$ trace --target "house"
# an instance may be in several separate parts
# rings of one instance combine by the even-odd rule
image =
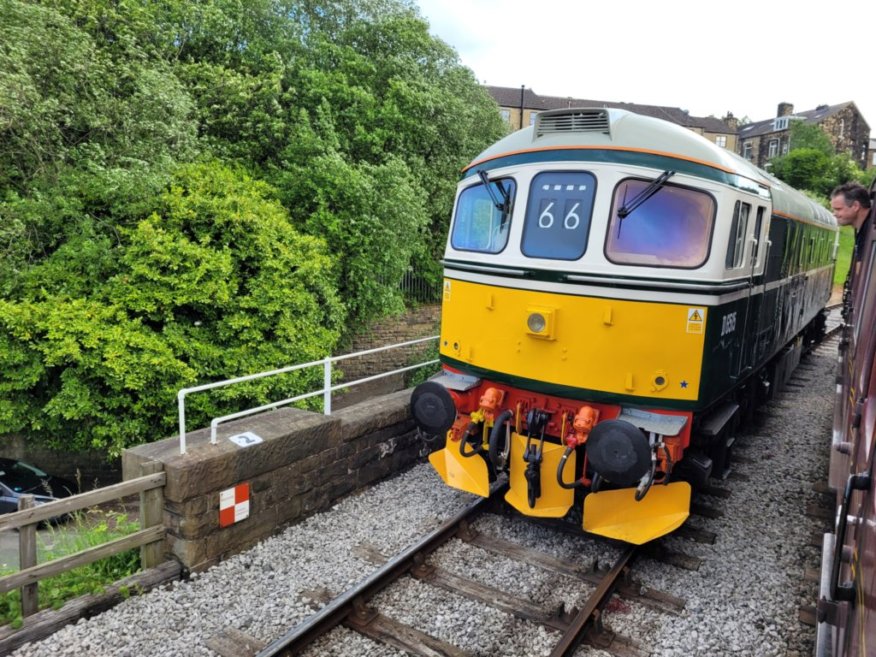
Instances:
[[[622,109],[644,115],[663,119],[685,127],[704,136],[718,145],[733,151],[737,151],[737,137],[738,121],[729,113],[723,120],[712,117],[693,117],[680,108],[572,98],[566,97],[542,96],[525,87],[517,88],[484,86],[499,106],[502,116],[512,129],[518,129],[534,124],[536,115],[541,111],[573,107],[598,107]]]
[[[867,155],[870,138],[870,128],[853,102],[850,101],[836,105],[820,105],[813,110],[796,113],[792,104],[784,102],[778,104],[776,117],[742,126],[739,131],[739,148],[738,153],[758,166],[763,167],[774,157],[787,154],[790,147],[790,126],[793,121],[803,121],[820,126],[830,139],[837,153],[848,153],[855,163],[862,169],[868,166]]]

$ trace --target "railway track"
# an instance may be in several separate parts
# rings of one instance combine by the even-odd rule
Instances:
[[[501,612],[546,629],[553,642],[550,657],[573,655],[582,643],[616,657],[641,657],[662,654],[642,643],[643,630],[637,638],[615,632],[603,620],[607,604],[609,614],[631,601],[660,614],[678,615],[684,612],[685,600],[639,584],[631,577],[631,565],[639,557],[691,571],[699,570],[700,558],[672,550],[673,541],[658,540],[642,548],[617,550],[609,566],[562,559],[476,529],[478,518],[496,508],[490,501],[503,494],[504,488],[497,486],[491,499],[479,499],[409,548],[390,558],[365,542],[354,549],[355,557],[375,567],[374,573],[340,596],[326,589],[305,590],[300,596],[318,609],[312,616],[267,645],[233,629],[207,643],[217,654],[267,657],[276,655],[323,654],[328,639],[319,639],[342,625],[348,633],[339,635],[341,643],[352,632],[384,646],[387,654],[462,657],[493,653],[462,648],[450,640],[423,632],[411,623],[395,618],[391,609],[386,610],[380,594],[412,577],[429,590],[439,590],[477,602],[483,608]],[[546,571],[582,586],[577,609],[551,608],[448,568],[446,564],[436,565],[430,557],[453,541],[503,559]],[[732,495],[719,482],[699,491],[692,504],[691,514],[707,521],[722,518],[721,510],[709,504]],[[713,545],[717,534],[690,522],[678,530],[673,537]],[[562,522],[541,522],[554,531],[575,533],[581,542],[594,540],[580,534],[580,529]],[[743,468],[757,462],[744,451],[732,459]],[[748,475],[735,469],[729,478],[747,481]],[[804,388],[808,379],[800,378],[788,388]],[[835,326],[828,324],[828,337],[841,328],[838,320]],[[433,614],[441,614],[440,602],[435,602]],[[490,622],[473,617],[472,624]],[[307,648],[320,640],[319,648]]]
[[[236,630],[227,630],[209,640],[207,645],[220,655],[269,657],[301,654],[318,639],[337,627],[343,626],[372,640],[411,655],[427,657],[470,657],[474,654],[381,612],[375,597],[402,577],[412,577],[429,586],[462,596],[485,606],[560,633],[550,657],[569,657],[583,642],[617,657],[644,657],[652,653],[631,639],[612,632],[603,622],[603,611],[615,595],[623,601],[633,601],[665,614],[680,614],[684,608],[684,600],[642,585],[631,578],[631,564],[643,550],[634,546],[625,546],[617,552],[610,566],[572,563],[499,537],[479,532],[471,526],[481,514],[490,511],[496,498],[504,494],[506,487],[504,483],[494,487],[491,498],[477,500],[403,552],[388,558],[370,545],[359,545],[355,556],[374,565],[376,570],[358,585],[336,597],[324,589],[308,590],[304,596],[321,609],[268,645]],[[590,592],[578,609],[550,609],[522,597],[430,563],[429,556],[452,539],[499,557],[540,569],[574,582]],[[696,559],[678,560],[678,554],[665,553],[665,562],[696,569]],[[644,552],[659,559],[653,549]],[[577,534],[581,541],[594,540],[581,536],[579,530]]]

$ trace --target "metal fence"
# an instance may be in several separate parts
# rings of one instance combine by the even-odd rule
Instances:
[[[332,385],[333,369],[334,363],[356,357],[438,340],[438,335],[388,346],[332,357],[232,379],[181,389],[178,394],[180,453],[186,454],[186,424],[185,399],[187,395],[303,369],[318,367],[323,369],[323,388],[290,398],[216,418],[211,421],[211,444],[217,444],[217,428],[220,423],[274,409],[313,397],[323,396],[323,414],[330,415],[332,411],[332,392],[377,380],[397,374],[410,371],[438,363],[438,358],[355,380]]]
[[[442,286],[440,281],[434,282],[423,276],[410,267],[405,273],[400,282],[399,287],[403,294],[405,299],[419,303],[436,303],[441,300],[442,292]]]

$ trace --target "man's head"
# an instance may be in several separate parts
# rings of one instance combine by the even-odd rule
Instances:
[[[860,228],[869,213],[871,205],[870,197],[866,188],[857,183],[849,182],[835,188],[831,194],[831,209],[840,226],[852,225],[856,230]]]

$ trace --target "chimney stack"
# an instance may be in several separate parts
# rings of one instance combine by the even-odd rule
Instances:
[[[721,120],[727,125],[729,130],[735,133],[738,131],[739,121],[732,113],[728,111],[727,115]]]
[[[788,116],[792,115],[794,107],[792,103],[782,102],[778,104],[777,117],[781,117]]]

